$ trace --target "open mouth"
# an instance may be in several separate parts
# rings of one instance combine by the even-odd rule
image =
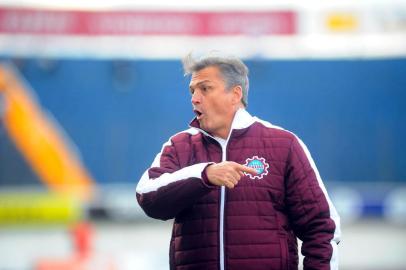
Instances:
[[[203,114],[202,112],[196,109],[194,109],[193,112],[195,113],[197,120],[200,120],[202,118]]]

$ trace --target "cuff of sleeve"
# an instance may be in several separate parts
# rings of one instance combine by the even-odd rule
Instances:
[[[215,163],[211,162],[206,165],[202,171],[201,176],[202,181],[205,186],[209,188],[215,188],[216,186],[210,183],[209,179],[208,179],[206,171],[209,166]]]

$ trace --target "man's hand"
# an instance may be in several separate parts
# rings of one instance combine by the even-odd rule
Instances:
[[[223,162],[210,165],[206,168],[206,174],[208,179],[211,184],[219,186],[225,186],[229,188],[234,188],[237,184],[240,179],[244,176],[244,172],[249,174],[256,175],[257,173],[255,169],[234,162],[228,161]]]

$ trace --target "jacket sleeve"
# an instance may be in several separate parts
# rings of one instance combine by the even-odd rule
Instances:
[[[175,148],[170,141],[163,146],[162,151],[156,157],[151,167],[145,171],[137,185],[136,192],[138,203],[147,215],[153,218],[165,220],[173,218],[182,210],[190,206],[198,199],[202,196],[210,192],[216,186],[211,186],[208,182],[205,176],[205,168],[211,163],[199,163],[189,166],[181,168],[179,164]]]
[[[291,224],[297,237],[302,240],[302,253],[304,257],[303,265],[305,270],[327,270],[338,269],[338,258],[337,245],[340,240],[340,220],[337,212],[330,200],[315,164],[307,148],[301,140],[295,136],[291,146],[287,165],[286,190],[286,203]]]

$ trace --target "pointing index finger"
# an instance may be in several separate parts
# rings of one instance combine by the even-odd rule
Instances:
[[[257,174],[257,171],[255,169],[244,165],[238,164],[238,168],[236,168],[240,171],[255,175]]]

